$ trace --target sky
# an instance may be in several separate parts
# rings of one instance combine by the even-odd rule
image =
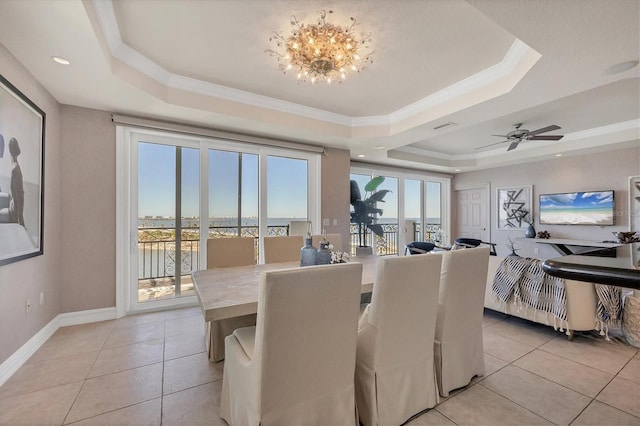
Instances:
[[[613,198],[613,191],[600,191],[596,192],[581,192],[558,194],[540,195],[540,209],[557,209],[576,208],[580,209],[587,208],[613,208],[614,199]]]
[[[140,143],[138,157],[139,171],[138,194],[138,216],[175,216],[175,176],[176,148],[172,146],[148,143]],[[267,211],[270,218],[307,218],[307,186],[306,160],[269,156],[267,160]],[[210,217],[238,217],[238,183],[239,153],[219,150],[209,150],[209,205]],[[199,216],[199,149],[182,147],[182,217]],[[258,216],[258,155],[243,153],[242,158],[242,217]]]
[[[382,190],[386,189],[392,192],[387,193],[384,199],[384,203],[379,203],[378,207],[383,210],[382,219],[398,218],[398,178],[386,177],[384,181],[377,189]],[[420,206],[421,200],[420,180],[405,179],[405,217],[408,219],[419,219],[421,210]],[[426,199],[426,218],[440,218],[440,194],[441,188],[439,182],[426,182],[426,188],[427,192]],[[371,179],[370,175],[351,174],[350,178],[357,181],[363,198],[368,196],[365,192],[364,187]]]
[[[259,155],[218,150],[209,150],[209,217],[238,217],[238,173],[240,155],[242,160],[242,212],[241,217],[258,217],[258,175]],[[176,146],[141,142],[139,146],[138,159],[138,216],[175,216],[175,178]],[[267,156],[267,212],[269,218],[307,218],[307,191],[308,185],[306,160]],[[199,216],[199,184],[200,166],[198,149],[182,147],[182,217]],[[398,178],[387,177],[377,190],[390,189],[379,207],[383,209],[383,219],[393,219],[398,217]],[[420,181],[405,179],[405,217],[410,218],[420,218]],[[440,184],[436,182],[427,182],[426,218],[440,218]],[[364,187],[372,177],[352,174],[351,178],[357,180],[364,198]]]

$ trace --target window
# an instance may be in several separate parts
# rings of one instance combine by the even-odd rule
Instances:
[[[249,236],[258,237],[259,193],[258,178],[259,174],[258,165],[259,156],[257,154],[209,149],[209,237]]]
[[[199,194],[199,154],[197,149],[176,145],[170,145],[140,141],[137,145],[138,171],[137,206],[138,279],[137,286],[137,302],[142,303],[157,300],[195,295],[190,275],[192,271],[199,269],[200,215]]]
[[[446,231],[449,227],[450,221],[449,195],[450,191],[450,178],[399,170],[391,171],[387,168],[379,170],[362,166],[352,166],[350,179],[357,181],[361,191],[372,178],[378,176],[384,176],[385,180],[377,189],[387,189],[391,191],[378,206],[384,212],[376,221],[384,227],[384,238],[376,238],[376,253],[380,255],[403,254],[405,245],[409,242],[429,240],[437,242],[448,243]],[[351,224],[352,255],[358,243],[357,238],[358,234],[357,225]],[[363,192],[362,197],[367,197]]]
[[[307,222],[309,218],[308,209],[308,180],[307,171],[308,165],[307,160],[275,156],[267,156],[267,223],[270,235],[288,235],[290,223],[297,221]]]
[[[157,131],[141,131],[119,126],[117,130],[118,157],[117,208],[117,264],[118,286],[117,307],[118,313],[191,303],[195,303],[195,294],[190,276],[192,271],[206,268],[206,239],[234,236],[254,236],[257,250],[264,235],[288,235],[291,221],[310,220],[319,226],[320,196],[320,156],[315,153],[218,140],[212,138],[192,137]]]
[[[423,214],[422,213],[422,181],[415,179],[405,179],[404,183],[405,187],[404,198],[404,212],[406,233],[405,238],[406,242],[417,241],[422,241],[423,237],[420,225],[422,221]]]

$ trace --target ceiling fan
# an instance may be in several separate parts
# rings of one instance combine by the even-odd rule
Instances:
[[[522,123],[514,124],[515,130],[510,132],[505,135],[491,135],[494,136],[506,138],[506,140],[476,148],[476,150],[508,142],[511,142],[507,150],[508,152],[518,147],[521,142],[531,140],[541,140],[556,141],[561,139],[565,135],[540,135],[543,133],[560,129],[562,128],[556,125],[552,125],[532,131],[525,129],[520,129]]]

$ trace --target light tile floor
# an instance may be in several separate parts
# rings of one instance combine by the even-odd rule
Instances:
[[[223,363],[210,363],[206,356],[203,336],[204,326],[198,307],[132,316],[118,320],[61,328],[0,389],[0,425],[225,425],[217,415]],[[581,333],[570,343],[565,335],[550,328],[487,310],[483,319],[486,375],[475,379],[465,388],[454,392],[436,407],[410,420],[407,425],[525,425],[529,424],[584,425],[640,425],[640,352],[616,337],[609,343],[595,333]]]

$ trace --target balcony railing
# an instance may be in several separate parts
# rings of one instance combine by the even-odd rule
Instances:
[[[398,248],[398,224],[381,224],[383,229],[383,237],[375,236],[375,253],[378,255],[395,255],[399,253]],[[425,228],[425,241],[435,241],[440,230],[440,224],[426,224]],[[350,229],[351,255],[354,256],[356,248],[358,244],[358,224],[351,224]],[[421,225],[414,222],[413,241],[421,240]],[[368,235],[367,241],[371,241],[371,231],[367,231]]]
[[[176,271],[176,251],[175,228],[138,228],[138,243],[139,267],[138,276],[139,280],[143,280],[175,277]],[[199,242],[199,228],[183,228],[181,238],[181,273],[185,275],[200,269]],[[384,233],[382,237],[375,236],[375,252],[379,255],[398,255],[398,224],[382,224]],[[208,238],[238,237],[238,228],[233,226],[211,226],[209,229]],[[239,236],[255,238],[257,256],[259,246],[258,242],[259,230],[258,226],[241,226]],[[268,236],[284,236],[289,235],[289,225],[275,226],[268,226]],[[426,224],[425,235],[425,240],[435,241],[437,233],[440,229],[440,224]],[[350,229],[351,254],[355,256],[355,248],[358,244],[357,224],[351,224]],[[420,240],[421,228],[417,222],[414,226],[414,240]]]
[[[139,266],[138,279],[142,280],[174,277],[176,272],[176,228],[138,228],[138,244]],[[185,275],[200,269],[199,258],[199,228],[183,228],[181,236],[181,273]],[[210,226],[208,238],[238,237],[238,228],[230,226]],[[241,226],[240,231],[240,237],[254,237],[256,241],[256,251],[258,247],[257,243],[259,232],[258,226]],[[289,225],[277,226],[268,226],[268,236],[285,236],[289,234]]]

